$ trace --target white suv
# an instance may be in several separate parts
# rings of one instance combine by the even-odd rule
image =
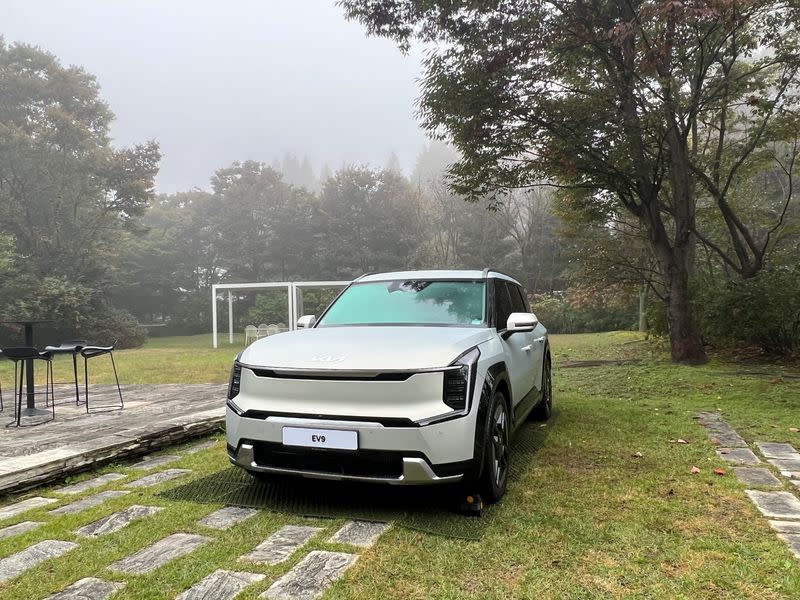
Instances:
[[[349,285],[319,318],[304,316],[298,322],[299,330],[266,337],[250,345],[237,357],[232,370],[226,412],[228,453],[231,461],[255,475],[287,474],[316,478],[407,484],[462,483],[469,494],[480,494],[491,503],[505,494],[509,464],[509,437],[528,416],[547,420],[552,408],[551,363],[547,331],[530,311],[522,286],[510,276],[488,270],[416,271],[364,275]]]

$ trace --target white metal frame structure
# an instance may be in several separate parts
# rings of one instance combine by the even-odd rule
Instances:
[[[310,282],[279,282],[220,284],[212,285],[212,340],[213,348],[218,348],[218,316],[217,307],[218,293],[227,289],[228,315],[228,330],[229,344],[234,344],[233,305],[233,295],[232,290],[245,290],[285,288],[287,293],[288,325],[290,331],[296,329],[296,321],[302,314],[303,306],[302,293],[304,289],[313,288],[321,288],[344,287],[350,284],[350,281],[314,281]]]

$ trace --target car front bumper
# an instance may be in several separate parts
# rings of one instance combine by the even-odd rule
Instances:
[[[474,437],[475,427],[474,418],[469,415],[444,422],[418,427],[387,427],[379,423],[296,417],[272,416],[265,418],[250,418],[239,415],[228,407],[226,413],[228,451],[230,462],[251,472],[291,475],[320,479],[376,482],[397,485],[418,485],[459,482],[469,476],[473,471]],[[358,450],[347,452],[283,446],[282,441],[282,429],[286,426],[358,431]]]

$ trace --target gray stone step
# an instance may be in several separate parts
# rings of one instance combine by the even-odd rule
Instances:
[[[724,460],[733,464],[757,465],[761,462],[757,456],[748,448],[721,448],[717,450],[717,454]]]
[[[0,560],[0,582],[4,582],[20,575],[30,569],[47,560],[61,556],[78,546],[78,544],[68,541],[52,540],[46,540],[37,543],[24,550],[18,552]]]
[[[389,526],[387,523],[380,522],[358,521],[349,521],[328,540],[332,542],[345,543],[363,548],[367,548],[371,547]]]
[[[186,449],[186,454],[194,454],[201,451],[212,448],[217,444],[216,440],[208,440],[210,441],[203,442],[192,446]]]
[[[186,533],[175,533],[123,559],[112,564],[108,569],[129,574],[141,574],[148,573],[169,562],[190,553],[210,540],[210,538],[198,535]]]
[[[319,551],[312,551],[292,569],[277,581],[265,592],[258,597],[274,600],[313,600],[320,597],[331,584],[342,576],[357,560],[357,555],[337,552]]]
[[[162,507],[151,506],[131,505],[123,510],[112,514],[108,516],[79,528],[75,533],[85,537],[98,537],[116,532],[129,525],[132,521],[148,517],[162,510]]]
[[[126,477],[124,474],[116,473],[108,473],[95,478],[91,479],[68,486],[54,491],[61,494],[78,494],[107,484],[114,481],[117,481]]]
[[[786,541],[789,546],[790,550],[795,557],[795,558],[800,559],[800,534],[787,534],[779,533],[778,536],[785,541]]]
[[[246,572],[236,572],[224,570],[217,570],[188,590],[179,595],[175,600],[232,600],[247,587],[264,579],[266,575]]]
[[[179,460],[180,456],[170,455],[159,455],[161,456],[148,457],[130,466],[133,468],[145,470],[155,468]]]
[[[100,505],[108,500],[126,495],[131,492],[125,491],[110,490],[104,491],[49,511],[52,514],[58,515],[63,514],[73,514]]]
[[[772,528],[777,532],[782,533],[789,533],[800,534],[800,521],[790,521],[770,520],[769,523]]]
[[[36,528],[43,524],[42,522],[25,521],[20,523],[0,529],[0,540],[19,535]]]
[[[781,486],[780,480],[776,477],[766,468],[752,467],[734,467],[734,472],[738,480],[743,483],[748,485]]]
[[[745,440],[726,422],[722,419],[720,413],[715,412],[711,413],[698,413],[697,417],[700,424],[707,428],[710,439],[715,443],[721,446],[730,447],[747,447]]]
[[[32,497],[14,504],[5,506],[0,509],[0,520],[2,520],[15,516],[33,509],[42,507],[57,502],[57,499],[40,497]]]
[[[189,469],[167,469],[167,470],[150,474],[127,484],[126,487],[133,488],[141,488],[152,487],[173,479],[180,477],[191,472]]]
[[[800,456],[795,448],[791,445],[787,443],[759,442],[756,442],[756,445],[762,454],[767,458],[775,458],[779,459],[790,458],[800,458]]]
[[[228,506],[213,512],[203,518],[198,522],[203,526],[219,530],[226,530],[236,524],[254,516],[259,512],[255,509],[235,506]]]
[[[91,577],[87,577],[78,581],[59,592],[50,596],[46,600],[105,600],[118,591],[125,587],[125,582],[111,582]]]
[[[795,495],[790,492],[780,491],[768,491],[746,490],[746,492],[756,506],[765,516],[780,519],[800,519],[800,501]]]
[[[321,528],[306,526],[300,526],[288,525],[275,532],[259,545],[250,553],[242,557],[241,560],[262,564],[274,565],[284,561],[319,532]]]
[[[768,462],[779,468],[782,471],[800,471],[800,458],[793,458],[791,459],[768,459]]]

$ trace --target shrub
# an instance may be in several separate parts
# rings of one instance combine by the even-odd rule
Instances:
[[[551,333],[585,333],[620,330],[629,330],[634,328],[636,321],[636,308],[626,299],[618,303],[611,305],[598,298],[587,300],[585,296],[581,295],[579,303],[574,294],[569,292],[563,296],[551,294],[534,297],[531,304],[533,312]]]

